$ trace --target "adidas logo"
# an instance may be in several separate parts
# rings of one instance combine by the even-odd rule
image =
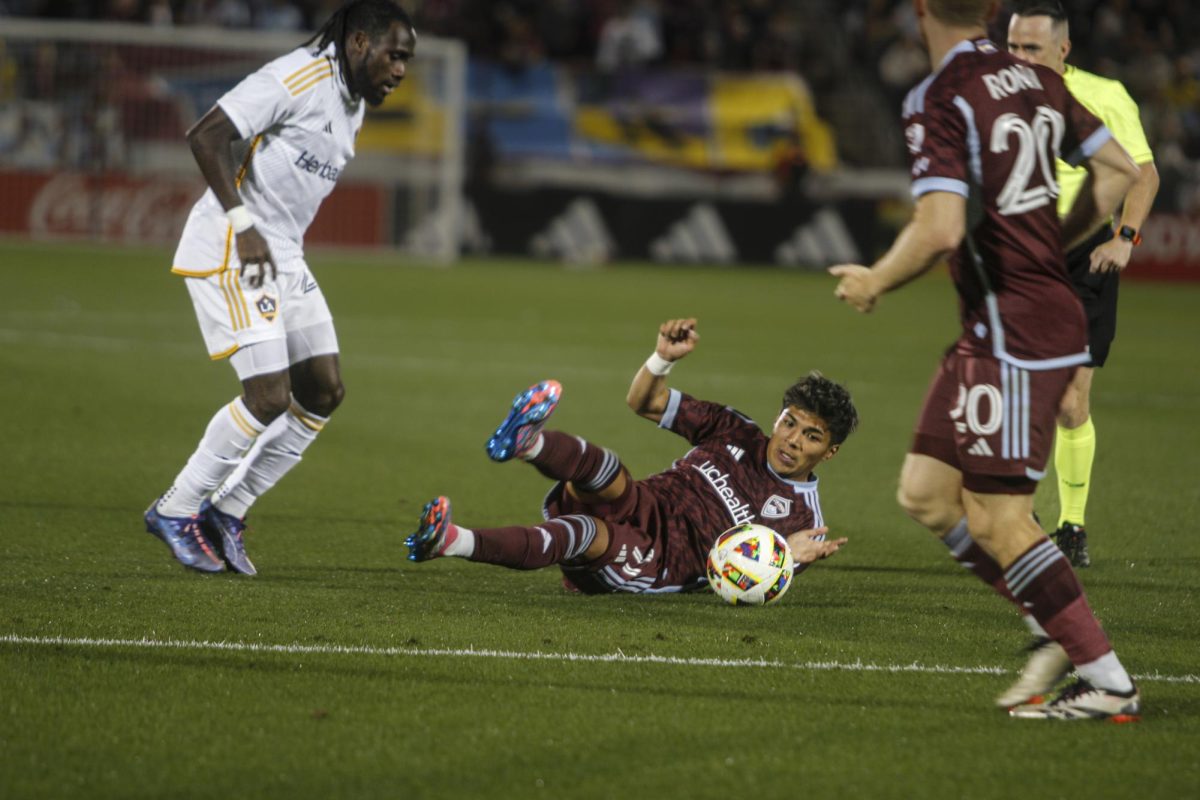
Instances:
[[[839,213],[830,208],[823,208],[805,224],[797,228],[791,237],[776,248],[775,256],[778,263],[791,266],[822,267],[838,263],[858,263],[862,260],[859,249]]]
[[[325,133],[332,135],[333,134],[332,123],[331,121],[327,121],[323,129]]]
[[[651,255],[656,261],[677,262],[692,262],[729,263],[737,259],[736,248],[721,218],[713,206],[707,203],[699,203],[691,208],[685,217],[672,225],[665,234],[652,242],[650,246]]]
[[[983,438],[979,438],[966,452],[970,455],[985,457],[992,457],[994,454],[991,448]]]
[[[560,216],[552,220],[544,230],[534,236],[530,243],[530,251],[538,257],[559,258],[573,264],[584,265],[593,265],[607,262],[616,251],[616,246],[608,232],[602,216],[596,203],[588,198],[578,198],[569,205]]]
[[[732,455],[735,460],[740,462],[745,452],[743,449],[728,443],[726,446],[727,451]]]

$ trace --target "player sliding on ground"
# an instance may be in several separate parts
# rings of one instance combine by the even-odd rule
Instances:
[[[737,523],[758,522],[785,534],[798,569],[837,551],[847,539],[826,539],[814,467],[834,456],[857,423],[857,413],[845,388],[814,372],[787,389],[769,437],[752,420],[726,406],[696,399],[666,385],[666,376],[676,361],[691,353],[699,339],[694,318],[667,321],[660,326],[655,351],[635,375],[626,400],[634,412],[687,439],[694,447],[665,471],[636,482],[613,452],[566,433],[541,430],[561,397],[561,385],[545,380],[518,395],[509,414],[486,445],[493,461],[525,460],[556,483],[543,502],[544,521],[534,525],[471,530],[452,523],[449,498],[437,497],[424,507],[417,531],[406,540],[413,562],[449,555],[522,570],[560,565],[567,588],[585,593],[686,591],[705,587],[705,560],[718,534]]]

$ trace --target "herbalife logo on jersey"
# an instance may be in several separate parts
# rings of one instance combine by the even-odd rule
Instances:
[[[729,476],[710,461],[706,461],[699,466],[692,465],[707,481],[719,496],[726,507],[735,525],[753,521],[754,515],[749,505],[739,498],[729,485]]]
[[[340,170],[327,160],[323,162],[315,155],[310,155],[305,149],[293,164],[303,171],[314,174],[323,179],[333,182],[337,180]]]

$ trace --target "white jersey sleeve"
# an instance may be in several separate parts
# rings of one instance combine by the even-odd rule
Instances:
[[[235,87],[219,99],[217,103],[233,123],[243,139],[249,139],[287,118],[300,103],[300,97],[294,97],[279,78],[271,70],[264,68],[246,77]]]

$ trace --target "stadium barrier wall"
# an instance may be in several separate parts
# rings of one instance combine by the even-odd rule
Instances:
[[[122,173],[46,172],[0,170],[0,232],[40,239],[71,239],[132,244],[175,244],[192,207],[206,187],[201,178],[131,176]],[[390,190],[371,184],[342,183],[323,206],[307,236],[307,243],[319,245],[354,246],[391,246]]]

